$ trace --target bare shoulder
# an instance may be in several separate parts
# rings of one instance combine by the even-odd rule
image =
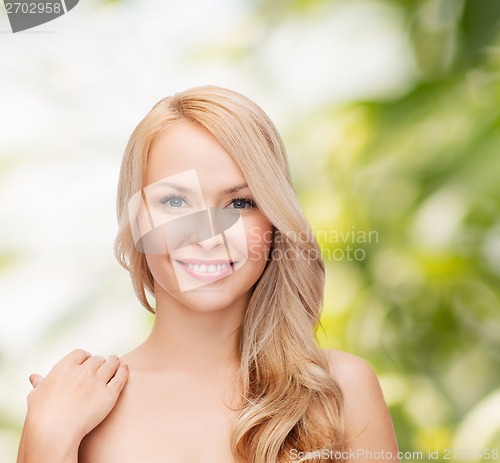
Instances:
[[[354,387],[362,382],[372,386],[378,384],[378,379],[373,369],[369,363],[363,359],[353,354],[344,351],[336,350],[324,350],[328,357],[330,370],[331,374],[335,376],[338,382],[347,386]]]
[[[350,353],[337,350],[326,350],[331,374],[335,377],[343,392],[346,423],[348,435],[350,439],[350,448],[360,452],[372,452],[384,450],[396,456],[398,449],[397,442],[391,418],[378,377],[370,364],[361,358]],[[358,457],[358,461],[364,460]]]

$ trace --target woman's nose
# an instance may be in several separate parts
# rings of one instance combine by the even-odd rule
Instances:
[[[223,234],[216,234],[209,238],[201,241],[196,241],[195,243],[204,249],[208,251],[209,251],[219,246],[223,246],[224,245],[224,241],[222,235]]]

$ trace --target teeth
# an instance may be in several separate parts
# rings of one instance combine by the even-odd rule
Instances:
[[[216,264],[218,265],[212,264],[208,265],[208,266],[204,264],[200,265],[196,264],[185,264],[189,268],[194,271],[200,273],[208,273],[206,274],[215,273],[219,273],[224,270],[228,268],[231,264]]]

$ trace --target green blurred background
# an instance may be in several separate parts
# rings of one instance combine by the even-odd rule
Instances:
[[[248,95],[266,109],[281,131],[289,151],[292,174],[299,198],[320,242],[327,267],[327,289],[318,341],[322,346],[350,351],[370,361],[379,376],[403,452],[421,452],[405,459],[425,462],[428,450],[454,449],[476,449],[477,461],[492,461],[483,450],[500,447],[500,0],[277,0],[245,1],[215,0],[179,5],[173,2],[131,0],[107,2],[89,0],[38,33],[9,35],[5,16],[0,41],[2,52],[0,170],[1,217],[0,266],[2,325],[0,332],[0,461],[13,461],[24,415],[29,373],[45,373],[57,359],[76,346],[98,353],[124,353],[146,336],[152,319],[135,300],[127,277],[113,260],[111,246],[115,234],[114,197],[121,152],[135,124],[159,98],[190,86],[210,83],[227,86]]]

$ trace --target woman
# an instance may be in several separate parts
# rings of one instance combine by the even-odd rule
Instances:
[[[127,145],[120,174],[117,203],[119,229],[115,249],[118,260],[129,271],[139,301],[156,316],[148,340],[122,358],[94,356],[79,349],[62,359],[46,377],[30,376],[34,389],[28,397],[28,410],[17,462],[144,463],[195,462],[269,462],[367,460],[397,461],[397,445],[391,421],[376,375],[364,361],[348,353],[320,350],[313,341],[323,299],[324,267],[317,243],[293,191],[283,143],[274,125],[260,107],[241,95],[223,88],[197,87],[161,100],[136,127]],[[155,298],[153,309],[146,291]]]

